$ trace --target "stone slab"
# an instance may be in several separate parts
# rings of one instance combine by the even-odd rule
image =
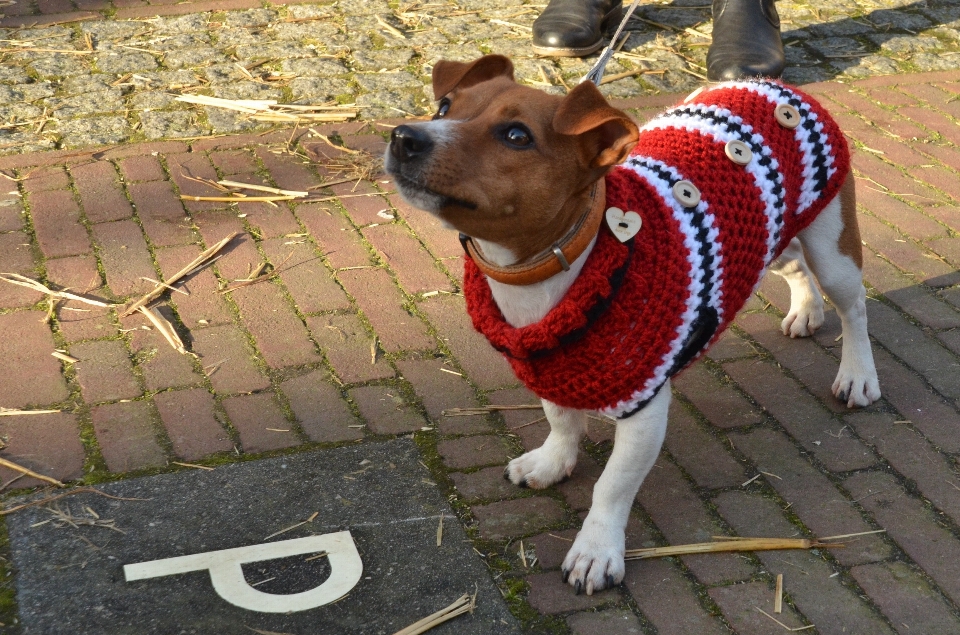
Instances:
[[[86,633],[106,635],[191,634],[246,635],[255,630],[289,633],[391,634],[450,604],[464,592],[478,590],[476,611],[432,630],[437,634],[479,635],[520,633],[516,623],[445,501],[418,462],[419,453],[408,438],[218,466],[212,471],[192,470],[126,480],[96,487],[113,496],[143,500],[116,500],[85,492],[58,500],[60,510],[91,520],[87,507],[125,533],[102,527],[57,525],[48,509],[33,506],[7,518],[13,560],[18,571],[16,586],[23,632],[48,635]],[[290,614],[259,613],[231,605],[216,595],[206,570],[126,583],[122,565],[343,531],[350,530],[364,564],[361,580],[342,600],[320,607]],[[332,574],[327,557],[305,562],[305,555],[243,565],[244,578],[259,591],[278,594],[298,593],[316,587]],[[266,540],[269,535],[309,518],[316,511],[316,520]],[[435,545],[440,513],[445,516],[442,546]]]

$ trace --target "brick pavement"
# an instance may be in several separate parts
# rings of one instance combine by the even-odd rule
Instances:
[[[1,157],[0,267],[121,304],[152,286],[141,278],[167,276],[231,230],[244,233],[211,268],[194,276],[158,304],[192,353],[179,356],[142,320],[72,302],[59,304],[46,324],[47,301],[34,292],[0,286],[0,407],[53,408],[60,414],[0,417],[3,456],[60,479],[87,482],[180,468],[173,461],[216,463],[257,455],[413,434],[437,483],[450,497],[478,550],[529,632],[702,634],[782,632],[755,608],[772,612],[774,576],[784,573],[786,600],[782,623],[820,633],[960,633],[960,470],[960,214],[958,203],[960,71],[809,85],[844,126],[854,148],[864,245],[870,327],[885,399],[867,410],[850,412],[835,403],[828,390],[839,359],[839,322],[832,311],[814,339],[788,340],[777,329],[790,297],[783,281],[769,279],[712,353],[675,382],[677,397],[663,454],[638,496],[628,533],[628,547],[702,541],[713,535],[823,536],[885,529],[886,533],[860,537],[843,550],[687,557],[629,564],[625,584],[592,597],[576,596],[560,581],[559,564],[589,504],[591,489],[609,453],[613,426],[594,420],[578,467],[570,481],[545,491],[518,490],[500,478],[506,460],[542,442],[548,428],[536,410],[492,416],[448,417],[445,408],[534,402],[503,361],[470,327],[459,291],[461,269],[456,239],[394,196],[389,178],[327,191],[331,196],[365,191],[370,196],[304,204],[222,206],[178,200],[179,192],[210,193],[184,175],[234,178],[298,189],[320,184],[323,168],[288,150],[289,132],[185,142],[166,141],[85,152],[65,151]],[[330,125],[320,130],[352,146],[381,152],[388,121],[375,125]],[[269,281],[222,295],[216,291],[263,260],[279,266],[292,252],[293,267]],[[644,118],[672,97],[626,103]],[[81,360],[69,365],[49,356],[56,347]],[[305,134],[298,149],[312,151],[319,142]],[[24,477],[11,488],[37,485]]]

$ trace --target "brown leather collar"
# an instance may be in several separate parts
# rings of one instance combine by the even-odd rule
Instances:
[[[591,196],[591,207],[578,221],[565,236],[552,245],[551,249],[529,262],[502,267],[488,261],[470,236],[460,233],[460,241],[465,251],[474,262],[482,273],[501,283],[522,286],[541,282],[557,274],[570,268],[570,264],[580,257],[597,234],[604,216],[605,198],[605,179],[601,178],[594,186]]]

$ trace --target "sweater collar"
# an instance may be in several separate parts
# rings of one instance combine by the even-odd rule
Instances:
[[[471,237],[461,233],[459,238],[462,246],[481,272],[492,279],[505,284],[516,285],[529,285],[544,281],[557,274],[570,268],[570,264],[582,255],[598,232],[604,215],[605,199],[605,179],[601,178],[593,185],[590,206],[568,233],[548,249],[529,262],[501,267],[487,260],[478,246]]]

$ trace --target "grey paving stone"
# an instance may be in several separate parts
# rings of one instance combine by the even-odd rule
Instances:
[[[88,507],[126,533],[95,527],[70,528],[54,522],[31,526],[52,519],[49,512],[36,506],[7,517],[12,552],[18,571],[16,586],[23,632],[49,635],[85,633],[113,634],[210,633],[241,635],[252,631],[388,635],[453,602],[462,592],[478,590],[476,613],[461,617],[430,631],[442,635],[514,634],[520,632],[489,575],[456,522],[445,522],[441,548],[435,544],[440,513],[452,520],[454,514],[434,485],[423,482],[430,475],[418,464],[419,454],[411,440],[396,440],[220,466],[213,471],[192,470],[100,485],[98,490],[134,501],[109,499],[87,493],[64,499],[59,509],[90,518]],[[213,590],[209,575],[204,571],[126,582],[122,565],[343,531],[350,531],[363,563],[363,577],[342,601],[301,612],[283,614],[257,613],[227,603]],[[287,594],[310,590],[331,575],[328,558],[305,562],[303,556],[244,564],[244,579],[264,593]],[[316,511],[316,519],[267,541],[269,535],[309,518]]]

